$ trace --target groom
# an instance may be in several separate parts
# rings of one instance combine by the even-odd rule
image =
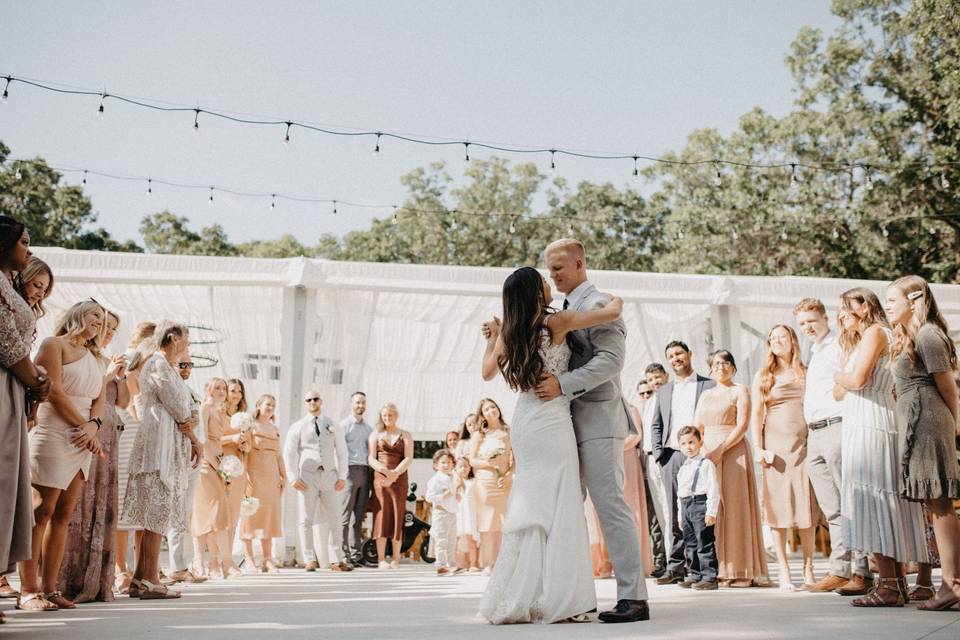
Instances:
[[[577,345],[571,358],[569,371],[558,376],[544,376],[536,389],[537,396],[545,402],[564,394],[571,399],[572,418],[579,451],[581,479],[595,506],[617,579],[618,601],[614,609],[600,614],[599,619],[605,622],[631,622],[649,619],[646,587],[642,570],[636,524],[623,496],[624,476],[623,444],[629,433],[636,433],[621,392],[620,374],[624,364],[626,330],[622,319],[613,323],[573,332]],[[551,243],[545,250],[546,265],[557,289],[565,294],[564,309],[587,310],[603,307],[610,298],[599,292],[587,279],[584,247],[578,240],[564,239]]]

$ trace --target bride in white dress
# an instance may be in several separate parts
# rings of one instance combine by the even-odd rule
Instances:
[[[496,318],[482,327],[488,342],[483,361],[483,378],[490,381],[500,372],[512,389],[520,393],[513,420],[511,439],[516,462],[515,477],[509,499],[500,552],[480,606],[480,614],[494,624],[534,622],[589,621],[585,614],[597,608],[580,481],[577,447],[571,417],[569,399],[563,396],[547,402],[539,401],[533,390],[542,375],[566,372],[571,353],[565,338],[570,331],[615,321],[622,313],[622,301],[615,297],[605,308],[588,311],[552,311],[552,293],[546,280],[532,267],[522,267],[509,276],[503,285],[503,324]]]

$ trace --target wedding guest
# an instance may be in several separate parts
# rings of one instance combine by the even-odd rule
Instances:
[[[409,431],[399,428],[397,423],[399,412],[394,404],[388,402],[380,410],[375,432],[369,438],[369,463],[374,471],[373,489],[379,505],[374,517],[372,536],[376,541],[378,565],[381,570],[398,568],[401,554],[408,482],[407,471],[413,459],[413,437]],[[391,544],[392,562],[386,563],[386,547],[388,539]]]
[[[98,343],[105,327],[104,311],[97,302],[85,301],[73,305],[59,318],[54,336],[44,340],[37,356],[37,364],[49,373],[52,388],[47,401],[41,404],[37,413],[37,424],[29,433],[32,484],[38,495],[34,508],[33,550],[31,559],[20,563],[21,600],[17,607],[34,610],[56,608],[70,609],[76,606],[58,590],[58,579],[67,539],[68,527],[85,481],[89,477],[92,455],[100,453],[100,427],[104,401],[103,369],[99,359]]]
[[[480,572],[478,551],[479,537],[476,522],[476,507],[473,486],[473,472],[467,457],[457,458],[455,470],[456,474],[457,504],[457,573],[467,570],[474,572]]]
[[[459,442],[459,430],[448,431],[445,437],[444,444],[444,448],[452,453],[456,448],[456,447]]]
[[[678,520],[677,505],[677,474],[686,459],[679,447],[678,431],[683,427],[693,424],[696,407],[704,390],[714,387],[716,382],[697,374],[692,367],[692,352],[683,341],[673,340],[666,346],[665,355],[674,373],[675,381],[665,383],[657,392],[655,405],[650,424],[653,456],[659,466],[666,500],[665,518],[671,522],[671,532],[665,534],[669,550],[666,574],[657,580],[657,584],[674,584],[683,581],[685,572],[685,542],[677,527]]]
[[[514,467],[514,460],[508,432],[499,407],[494,400],[486,398],[481,400],[477,413],[478,432],[471,440],[470,461],[475,477],[474,488],[476,499],[478,530],[480,534],[480,561],[485,576],[490,574],[499,552],[502,526],[505,515]]]
[[[224,451],[222,441],[224,431],[229,421],[226,415],[227,382],[223,379],[216,377],[207,382],[205,398],[199,410],[199,415],[203,433],[198,479],[191,508],[190,533],[194,540],[194,567],[203,572],[203,554],[205,548],[209,548],[210,559],[206,575],[215,578],[236,576],[239,572],[233,564],[228,536],[229,526],[229,510],[226,479],[219,470]]]
[[[703,453],[715,466],[721,497],[714,530],[720,582],[731,587],[767,586],[769,582],[760,518],[753,459],[746,436],[751,414],[750,392],[745,385],[737,384],[733,380],[737,370],[734,356],[728,350],[719,350],[712,353],[709,362],[711,374],[717,385],[703,393],[695,415],[694,424],[703,436]]]
[[[646,501],[648,528],[654,565],[650,577],[659,578],[666,574],[667,558],[667,551],[670,547],[672,523],[669,519],[670,509],[667,504],[661,469],[653,454],[652,422],[657,406],[656,392],[670,379],[661,363],[650,363],[645,369],[644,377],[638,386],[640,404],[632,414],[641,436],[642,461],[646,486]],[[644,385],[643,393],[640,393],[640,385]]]
[[[245,463],[246,457],[250,450],[250,439],[242,429],[235,429],[229,419],[223,431],[221,441],[224,451],[224,456],[231,455],[236,456]],[[243,498],[243,478],[233,481],[237,486],[232,490],[228,486],[228,541],[232,552],[240,516],[240,504]],[[243,382],[238,378],[227,379],[227,386],[228,392],[226,404],[226,416],[231,418],[238,413],[247,412],[248,406]]]
[[[200,460],[200,444],[194,439],[193,430],[199,417],[192,412],[190,395],[174,368],[189,346],[188,328],[180,324],[165,322],[156,327],[157,351],[143,366],[140,378],[142,401],[141,426],[136,437],[128,466],[129,472],[122,517],[128,524],[143,530],[136,566],[129,590],[130,596],[145,599],[167,599],[180,597],[180,592],[169,589],[159,581],[159,557],[161,540],[170,525],[179,521],[179,514],[186,508],[184,502],[190,465]]]
[[[326,544],[329,548],[330,570],[339,572],[353,570],[353,565],[346,562],[342,541],[343,492],[346,488],[348,473],[348,455],[346,442],[342,429],[322,413],[323,402],[318,390],[309,389],[305,398],[307,414],[290,427],[284,443],[283,458],[288,478],[292,478],[291,486],[298,491],[298,530],[306,571],[315,571],[319,565],[319,547]]]
[[[343,549],[346,560],[355,567],[364,566],[361,548],[362,540],[362,529],[366,514],[372,487],[372,470],[369,465],[369,439],[374,430],[364,419],[366,407],[366,395],[360,390],[351,395],[351,414],[340,423],[346,441],[348,461],[348,476],[342,526]]]
[[[436,451],[433,457],[433,465],[435,472],[428,483],[424,499],[431,504],[431,527],[429,531],[431,539],[434,543],[437,572],[438,576],[446,575],[455,571],[456,523],[457,509],[456,480],[453,473],[455,462],[452,454],[447,448]]]
[[[899,473],[901,495],[909,500],[924,502],[931,515],[941,562],[942,583],[936,596],[918,605],[919,610],[945,610],[960,603],[960,523],[951,501],[960,498],[960,463],[957,458],[956,446],[958,433],[958,390],[954,375],[957,368],[957,352],[949,337],[949,331],[928,283],[919,276],[910,275],[898,279],[886,289],[885,311],[894,331],[891,354],[896,391],[896,413],[900,432],[901,462]]]
[[[132,403],[128,409],[136,421],[140,420],[140,407],[134,401],[140,396],[139,381],[139,371],[142,365],[156,350],[156,344],[153,338],[157,325],[152,322],[141,322],[137,326],[125,353],[128,361],[128,378],[127,382]],[[140,353],[140,366],[136,366],[137,360],[137,352]]]
[[[274,422],[276,406],[276,399],[271,395],[264,395],[257,399],[252,416],[256,425],[251,435],[251,450],[247,457],[247,487],[246,496],[256,498],[259,504],[255,512],[241,517],[240,526],[240,536],[244,543],[245,555],[245,567],[254,567],[253,539],[259,539],[262,553],[261,571],[265,573],[278,573],[279,569],[273,558],[272,549],[273,538],[282,538],[282,496],[287,480],[281,450],[280,433]]]
[[[803,415],[803,398],[806,370],[800,358],[799,341],[793,329],[785,325],[775,325],[767,335],[765,362],[754,378],[752,389],[752,426],[762,473],[764,523],[772,529],[780,572],[780,589],[794,591],[786,549],[788,529],[798,528],[803,556],[804,585],[815,585],[813,570],[814,533],[819,511],[805,467],[807,428]]]
[[[466,417],[461,425],[459,433],[459,439],[453,451],[454,455],[457,460],[461,458],[469,456],[472,436],[478,431],[477,417],[475,413],[469,413]]]
[[[841,510],[844,524],[842,528],[845,547],[859,554],[872,554],[880,577],[877,586],[864,597],[852,601],[853,606],[868,607],[903,606],[909,597],[902,563],[928,560],[921,505],[900,499],[897,476],[890,472],[896,469],[900,459],[893,393],[894,381],[889,365],[889,341],[891,336],[879,299],[869,288],[857,287],[841,294],[839,320],[842,370],[835,373],[836,395],[843,398],[843,450]]]
[[[126,360],[122,354],[111,357],[100,356],[105,373],[103,381],[105,392],[99,436],[102,454],[93,459],[68,529],[67,544],[59,578],[67,599],[77,602],[101,601],[110,602],[114,599],[115,558],[114,535],[117,523],[118,465],[117,441],[123,426],[116,409],[126,405],[129,400],[126,384]],[[106,310],[106,329],[99,343],[100,350],[107,349],[115,336],[120,320],[116,313]]]
[[[718,572],[714,530],[720,498],[717,475],[713,462],[702,454],[701,432],[695,427],[685,425],[678,433],[681,450],[687,458],[678,473],[678,487],[677,492],[679,522],[684,538],[688,569],[688,576],[679,586],[696,590],[716,590],[718,586],[717,578]]]
[[[818,298],[803,298],[794,308],[793,312],[800,330],[811,342],[803,402],[804,417],[808,430],[806,467],[818,503],[828,523],[831,549],[829,573],[818,582],[807,587],[810,592],[828,592],[836,590],[843,595],[863,595],[873,588],[873,579],[865,554],[855,555],[845,546],[841,508],[843,433],[842,415],[843,403],[833,398],[834,375],[840,368],[841,355],[836,333],[830,329],[825,307]]]
[[[641,557],[645,573],[650,576],[656,569],[653,559],[651,537],[649,533],[647,489],[641,456],[643,455],[640,449],[641,439],[640,435],[631,434],[625,439],[623,452],[624,458],[624,484],[623,491],[624,499],[631,512],[636,523]]]
[[[0,493],[4,498],[0,503],[0,576],[12,571],[17,563],[31,558],[33,518],[27,421],[28,393],[31,401],[46,401],[50,388],[50,381],[46,371],[32,362],[30,353],[34,338],[36,317],[22,297],[16,291],[14,274],[24,269],[30,257],[28,231],[22,223],[10,217],[0,215]],[[39,594],[35,594],[33,604],[24,599],[19,600],[24,608],[50,608]],[[3,587],[0,591],[0,597],[15,597],[19,594],[3,579]],[[0,611],[0,623],[4,617]]]
[[[208,579],[202,575],[202,561],[195,565],[196,571],[189,566],[187,548],[194,503],[194,498],[203,463],[190,467],[184,503],[185,508],[181,514],[178,526],[171,526],[166,535],[168,543],[169,564],[171,573],[168,579],[172,582],[202,583]],[[180,378],[186,383],[191,377],[194,365],[190,353],[185,353],[180,356],[177,367]],[[187,384],[187,389],[191,399],[191,411],[196,411],[200,416],[202,403]],[[205,441],[203,430],[203,420],[200,420],[194,430],[193,435],[202,446]],[[198,553],[194,548],[194,559]],[[202,547],[199,554],[202,558]]]
[[[19,271],[16,286],[18,291],[33,311],[37,319],[43,317],[47,311],[42,304],[53,292],[54,280],[53,272],[45,262],[35,256],[30,256],[27,265],[23,270]]]
[[[607,579],[612,577],[613,567],[602,533],[598,513],[588,493],[584,500],[584,516],[586,520],[592,568],[594,578]]]

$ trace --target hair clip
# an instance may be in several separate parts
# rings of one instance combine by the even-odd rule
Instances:
[[[912,292],[907,295],[908,300],[913,301],[914,301],[923,296],[923,292],[922,290],[918,290]]]
[[[100,305],[100,303],[92,297],[87,298],[92,302],[98,305]]]

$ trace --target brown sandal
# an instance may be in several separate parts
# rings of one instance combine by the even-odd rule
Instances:
[[[932,584],[930,585],[922,585],[918,583],[909,591],[909,602],[920,602],[928,600],[936,596],[936,592]]]
[[[26,611],[54,611],[60,609],[57,605],[47,600],[41,592],[24,593],[17,598],[16,609]]]
[[[876,581],[876,585],[869,593],[862,597],[852,600],[851,605],[857,607],[902,607],[905,605],[903,594],[900,589],[899,582],[896,578],[881,578]],[[881,590],[896,595],[895,599],[891,601],[888,595],[886,599],[881,595]]]
[[[17,591],[10,585],[5,576],[0,576],[0,598],[16,598],[21,594]]]
[[[176,599],[181,597],[181,592],[172,590],[161,584],[154,584],[145,580],[141,580],[142,585],[140,595],[140,600],[167,599]]]
[[[45,599],[54,604],[60,609],[75,609],[76,607],[73,601],[68,599],[59,591],[44,594]]]

